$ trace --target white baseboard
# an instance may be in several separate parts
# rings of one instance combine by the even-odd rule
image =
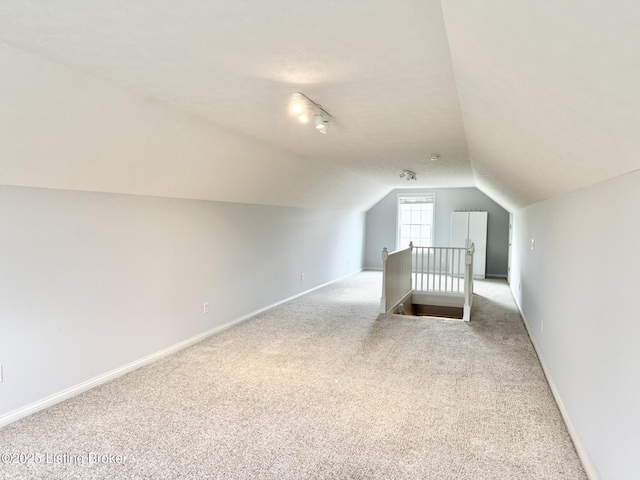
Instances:
[[[496,278],[507,279],[507,275],[505,274],[485,274],[486,278]]]
[[[577,454],[581,462],[587,476],[589,480],[600,480],[577,433],[551,376],[544,358],[541,354],[541,351],[534,336],[532,336],[528,321],[516,299],[512,291],[512,295],[522,318],[530,340],[533,346],[542,367],[546,379],[566,426],[575,448]]]
[[[132,371],[179,351],[203,340],[208,337],[227,329],[249,318],[242,317],[193,337],[110,371],[38,401],[4,415],[0,416],[0,428],[32,414],[61,402]]]
[[[253,317],[288,302],[308,294],[312,292],[361,272],[361,269],[325,283],[260,309],[238,318],[171,346],[76,385],[40,400],[0,416],[0,428],[73,397],[93,388],[158,360],[202,341],[211,336],[228,329]]]

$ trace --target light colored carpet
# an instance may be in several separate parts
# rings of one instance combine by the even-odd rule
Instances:
[[[0,478],[92,478],[341,479],[586,479],[505,281],[477,281],[472,323],[377,314],[381,278],[379,272],[364,272],[268,312],[183,351],[0,430],[0,452],[59,454],[63,463],[0,464]],[[92,452],[126,456],[124,463],[88,463]]]

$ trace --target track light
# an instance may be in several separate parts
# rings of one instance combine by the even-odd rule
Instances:
[[[406,169],[398,176],[401,178],[402,178],[406,177],[407,181],[413,180],[417,180],[416,173],[412,171]]]
[[[327,133],[329,121],[324,119],[323,114],[318,112],[314,115],[315,125],[316,129],[321,133],[325,134]]]
[[[328,125],[331,120],[331,115],[318,104],[314,102],[303,94],[299,92],[293,93],[290,107],[291,113],[296,116],[301,123],[307,123],[311,115],[313,115],[316,129],[321,133],[326,134],[328,129]]]

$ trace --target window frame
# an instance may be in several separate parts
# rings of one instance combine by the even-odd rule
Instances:
[[[436,203],[436,193],[422,192],[420,193],[398,193],[396,201],[396,250],[408,248],[409,245],[401,245],[401,226],[403,225],[401,222],[401,211],[400,213],[401,200],[405,198],[419,198],[423,197],[430,198],[432,202],[424,202],[433,204],[430,229],[430,241],[431,245],[418,245],[414,244],[414,246],[418,246],[425,247],[434,246],[435,242]],[[420,225],[426,225],[425,223]]]

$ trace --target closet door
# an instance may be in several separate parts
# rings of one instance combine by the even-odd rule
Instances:
[[[462,247],[466,249],[469,235],[469,212],[457,212],[453,211],[451,215],[451,226],[450,247]],[[458,257],[456,254],[453,258],[451,269],[451,274],[456,275],[460,272],[464,273],[464,256]]]
[[[452,212],[451,219],[451,230],[450,247],[467,247],[467,241],[469,237],[469,212]]]
[[[487,238],[487,230],[488,212],[469,212],[469,235],[468,239],[469,245],[475,244],[475,249],[473,267],[474,278],[485,278],[486,270]]]
[[[488,212],[452,212],[451,221],[451,228],[450,247],[468,247],[473,243],[475,246],[473,269],[474,278],[485,278],[486,270],[487,228]],[[456,271],[457,265],[454,265],[454,271]]]

